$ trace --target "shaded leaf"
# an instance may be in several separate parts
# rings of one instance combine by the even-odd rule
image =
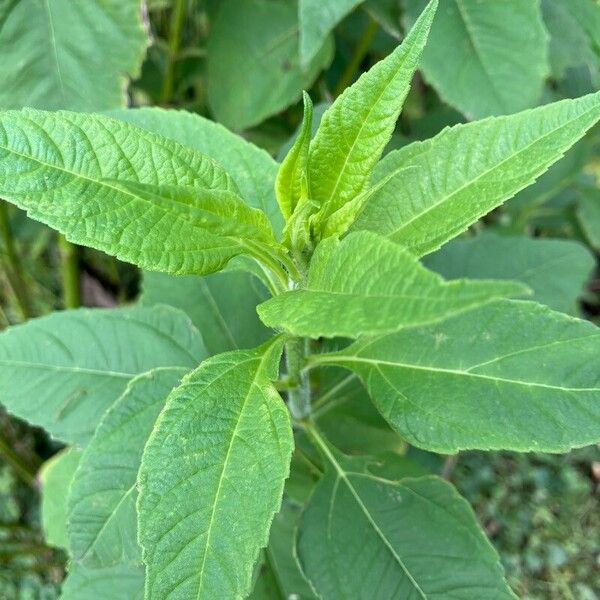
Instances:
[[[144,600],[144,568],[140,566],[119,565],[106,568],[90,569],[80,564],[72,563],[69,568],[67,577],[62,587],[61,600]]]

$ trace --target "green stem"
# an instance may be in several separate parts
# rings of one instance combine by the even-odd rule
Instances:
[[[369,20],[356,46],[353,54],[351,58],[337,83],[334,94],[337,98],[353,81],[368,51],[372,41],[377,31],[378,27],[377,23],[369,16]]]
[[[160,104],[168,104],[172,98],[174,90],[174,68],[181,45],[181,40],[186,11],[186,0],[176,0],[171,18],[170,28],[168,42],[168,56],[166,69],[160,96]]]
[[[306,350],[307,340],[300,338],[292,338],[286,344],[286,357],[287,373],[289,381],[292,386],[288,393],[289,407],[293,417],[298,420],[304,419],[310,415],[311,409],[310,384],[309,376],[308,372],[303,369]]]
[[[33,313],[27,287],[22,277],[22,268],[20,259],[15,249],[10,223],[8,211],[8,207],[5,201],[0,200],[0,235],[4,241],[4,254],[6,266],[6,277],[15,297],[18,306],[24,320],[28,319]]]
[[[63,300],[65,308],[70,309],[79,307],[81,303],[81,292],[79,261],[79,254],[77,246],[72,244],[61,234],[58,235],[58,244],[61,256],[61,273],[63,289]]]
[[[37,468],[30,465],[23,460],[10,446],[4,439],[4,438],[0,436],[0,454],[4,459],[14,470],[17,475],[21,478],[23,482],[29,486],[34,485]]]

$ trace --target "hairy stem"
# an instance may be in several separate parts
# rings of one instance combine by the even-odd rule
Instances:
[[[372,41],[378,29],[377,23],[370,16],[368,22],[356,46],[351,58],[337,83],[334,93],[337,98],[353,81],[368,51]]]
[[[32,307],[27,287],[22,277],[22,267],[20,259],[15,249],[8,213],[8,206],[4,200],[0,200],[0,235],[4,243],[4,257],[5,269],[7,280],[16,300],[19,309],[24,320],[28,319],[33,314]]]
[[[171,16],[170,29],[168,41],[168,56],[166,69],[160,96],[160,104],[168,104],[172,98],[174,90],[174,71],[177,58],[181,45],[181,40],[186,11],[186,0],[175,0],[173,11]]]
[[[303,369],[306,352],[306,347],[307,341],[302,338],[292,338],[286,344],[286,361],[288,378],[291,387],[288,392],[289,407],[293,417],[298,420],[306,419],[311,411],[311,403],[309,373]]]
[[[61,258],[61,274],[63,290],[63,300],[65,308],[71,309],[79,307],[81,303],[81,296],[80,292],[81,288],[80,281],[79,256],[78,247],[72,244],[60,233],[58,236],[58,242]]]

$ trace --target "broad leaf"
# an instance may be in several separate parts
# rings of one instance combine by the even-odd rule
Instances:
[[[0,45],[3,57],[0,66],[0,108],[20,108],[24,106],[54,110],[64,108],[83,111],[100,110],[123,105],[126,99],[126,88],[129,78],[138,76],[148,41],[145,27],[142,22],[142,7],[139,0],[112,0],[76,2],[69,0],[33,0],[28,2],[5,0],[0,4]]]
[[[327,42],[305,69],[300,66],[297,3],[293,2],[282,2],[278,0],[223,0],[218,16],[211,26],[207,47],[208,91],[208,100],[217,120],[236,130],[247,128],[282,110],[300,98],[303,89],[309,88],[321,69],[331,61],[332,45]]]
[[[561,452],[598,442],[600,417],[599,404],[600,334],[598,328],[590,322],[575,319],[533,303],[504,300],[436,324],[357,342],[336,354],[318,356],[314,360],[321,365],[332,363],[352,369],[361,377],[376,405],[390,424],[412,445],[442,453],[454,453],[462,449],[509,449],[519,451]]]
[[[166,307],[100,310],[82,309],[55,313],[6,330],[0,336],[0,402],[13,414],[45,429],[55,438],[82,445],[88,442],[104,413],[123,392],[128,382],[137,375],[154,368],[175,366],[193,368],[207,355],[201,336],[182,312]]]
[[[298,0],[299,23],[300,33],[300,54],[301,64],[306,65],[313,59],[325,42],[328,36],[338,23],[358,5],[364,0]]]
[[[409,253],[400,246],[370,232],[355,232],[339,242],[333,237],[321,243],[312,259],[306,287],[278,295],[258,306],[259,316],[266,325],[301,336],[322,337],[373,335],[440,320],[448,316],[499,298],[528,294],[528,288],[516,282],[484,281],[462,281],[446,282],[436,274],[427,270]]]
[[[178,277],[156,272],[145,272],[143,278],[143,292],[139,302],[144,305],[168,304],[186,312],[201,333],[208,352],[211,355],[232,350],[254,347],[265,341],[272,334],[261,322],[256,313],[256,305],[268,298],[266,290],[255,277],[247,273],[234,271],[219,273],[203,277],[185,276]]]
[[[461,111],[471,119],[519,111],[537,103],[541,96],[544,80],[548,72],[548,37],[542,21],[539,3],[534,1],[506,0],[499,2],[482,2],[478,0],[445,0],[433,23],[430,40],[423,54],[422,68],[426,77],[444,100]],[[406,21],[411,24],[426,4],[426,0],[406,0]]]
[[[70,563],[67,577],[62,587],[61,600],[144,600],[144,568],[140,566],[118,565],[112,567],[96,569],[91,569],[76,563]]]
[[[187,369],[172,369],[159,369],[140,375],[132,380],[122,396],[109,410],[101,421],[92,439],[84,452],[72,483],[68,501],[68,527],[71,553],[74,560],[93,568],[106,567],[121,564],[141,564],[141,550],[137,541],[137,520],[136,503],[138,495],[136,481],[144,447],[169,394],[185,374]]]
[[[402,44],[391,54],[360,77],[358,81],[344,92],[324,114],[316,135],[311,144],[309,162],[309,196],[322,206],[321,220],[326,217],[361,192],[368,183],[372,171],[390,138],[419,60],[437,5],[437,0],[432,0]]]
[[[282,348],[281,340],[277,339],[255,350],[230,352],[208,359],[172,392],[145,449],[140,472],[139,528],[144,560],[147,567],[146,598],[150,600],[201,598],[239,598],[249,594],[254,563],[262,546],[266,545],[270,523],[280,505],[284,481],[288,474],[293,441],[288,411],[271,382],[276,376]]]
[[[367,460],[349,458],[328,447],[321,438],[321,447],[329,464],[327,472],[317,487],[301,519],[297,542],[297,552],[305,574],[323,600],[368,600],[450,598],[469,600],[515,598],[504,580],[498,556],[480,528],[468,504],[450,484],[436,477],[406,478],[395,481],[370,473]]]
[[[70,447],[61,451],[44,463],[40,472],[40,479],[42,488],[41,511],[41,518],[45,541],[50,545],[69,550],[69,544],[67,530],[67,494],[81,457],[82,452],[78,448]]]
[[[268,153],[222,126],[199,115],[179,110],[167,110],[158,108],[135,109],[112,111],[110,115],[171,139],[196,150],[214,160],[223,167],[235,182],[243,199],[252,207],[262,209],[269,218],[276,232],[282,229],[282,217],[275,198],[274,183],[278,168],[277,163]]]
[[[405,246],[414,253],[422,255],[437,249],[445,242],[460,233],[482,216],[533,182],[569,149],[600,117],[600,92],[574,100],[566,100],[511,116],[494,118],[446,129],[428,141],[414,143],[387,155],[375,169],[373,184],[383,180],[387,181],[369,201],[354,227],[376,231]]]
[[[448,279],[453,279],[465,277],[475,279],[502,279],[517,280],[528,286],[534,293],[530,299],[547,305],[555,310],[568,313],[577,313],[577,301],[595,265],[594,257],[583,245],[575,241],[511,236],[502,236],[488,232],[483,232],[474,238],[453,240],[437,252],[426,257],[424,261],[425,265]]]

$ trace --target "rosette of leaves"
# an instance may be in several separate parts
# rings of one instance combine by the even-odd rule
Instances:
[[[8,330],[0,336],[0,399],[13,414],[45,427],[52,435],[79,448],[75,459],[60,471],[63,485],[49,485],[67,523],[56,536],[70,553],[69,574],[63,590],[64,598],[285,598],[512,598],[496,555],[468,505],[449,484],[398,454],[406,443],[443,454],[471,448],[558,452],[600,441],[600,338],[596,326],[525,299],[530,290],[522,282],[505,279],[444,279],[419,262],[538,178],[600,119],[600,93],[447,129],[432,139],[403,147],[378,160],[392,133],[425,44],[437,3],[432,1],[399,47],[335,100],[311,140],[311,102],[305,95],[305,120],[296,141],[281,164],[221,127],[182,112],[143,110],[113,116],[29,110],[0,112],[0,194],[78,244],[89,245],[163,276],[146,278],[143,306],[111,310],[65,311]],[[189,312],[199,330],[182,311],[160,306],[161,297],[177,297],[177,306]],[[248,301],[231,304],[240,295]]]

